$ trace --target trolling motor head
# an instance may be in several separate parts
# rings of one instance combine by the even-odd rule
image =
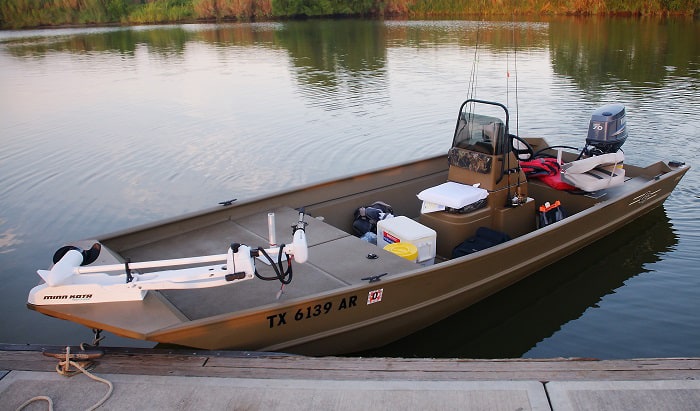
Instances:
[[[50,286],[57,286],[61,284],[68,278],[73,275],[73,271],[75,267],[88,265],[96,261],[99,256],[102,246],[98,243],[94,243],[90,249],[84,250],[75,246],[65,246],[58,249],[55,253],[52,260],[55,266],[50,270],[38,270],[37,272],[44,281]]]
[[[625,107],[620,104],[611,104],[599,108],[592,113],[586,141],[585,153],[590,156],[617,152],[624,143],[628,135],[626,125]]]
[[[79,252],[82,256],[81,266],[87,265],[93,263],[99,256],[101,249],[101,243],[94,243],[90,249],[84,250],[78,247],[69,245],[59,248],[55,253],[52,259],[54,264],[58,263],[68,251],[74,250]]]

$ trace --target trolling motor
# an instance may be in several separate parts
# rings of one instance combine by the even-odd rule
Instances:
[[[233,243],[225,254],[164,260],[106,265],[85,266],[98,258],[101,247],[98,242],[86,251],[74,246],[66,246],[58,250],[54,256],[54,266],[49,270],[37,270],[44,282],[30,290],[27,303],[36,305],[72,304],[143,300],[148,290],[175,289],[191,289],[221,286],[252,279],[256,277],[265,280],[279,280],[283,285],[291,282],[291,257],[298,263],[305,263],[309,257],[305,231],[304,212],[303,208],[299,213],[299,219],[293,227],[293,239],[291,244],[272,247],[266,249],[259,247],[254,249],[244,244]],[[272,263],[277,258],[278,267],[273,266],[277,275],[272,277],[265,277],[258,274],[254,258],[262,254]],[[180,269],[167,269],[143,274],[135,273],[131,270],[172,267],[186,265],[200,265],[196,267]],[[282,254],[287,258],[287,270],[281,270]],[[110,275],[106,273],[120,271],[124,274]],[[201,265],[206,263],[216,263],[213,265]]]

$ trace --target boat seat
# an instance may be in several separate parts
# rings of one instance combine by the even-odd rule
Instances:
[[[479,202],[483,202],[482,206],[486,205],[485,201],[489,194],[487,190],[469,185],[448,181],[448,182],[428,188],[422,191],[417,195],[419,199],[423,201],[422,211],[428,208],[443,210],[447,209],[459,212],[469,206],[471,210],[481,208],[473,206]]]
[[[622,165],[624,158],[622,151],[600,155],[578,160],[562,165],[561,180],[586,192],[591,192],[610,187],[621,185],[624,181],[625,175],[625,171]]]
[[[457,147],[452,147],[448,152],[448,163],[451,168],[454,167],[465,169],[474,172],[482,174],[489,174],[491,171],[493,161],[493,157],[491,155],[475,151]]]

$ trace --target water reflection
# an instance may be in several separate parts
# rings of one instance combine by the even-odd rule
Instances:
[[[394,22],[390,21],[386,23],[388,46],[426,48],[453,45],[469,49],[482,48],[495,52],[512,53],[515,45],[523,50],[544,49],[548,48],[548,23],[544,22],[483,21],[408,21]]]
[[[304,22],[289,22],[277,34],[279,45],[288,51],[293,68],[294,75],[301,86],[300,91],[315,105],[321,106],[328,110],[347,109],[360,109],[362,104],[387,103],[385,72],[386,58],[386,31],[381,21],[326,20]]]
[[[0,342],[76,342],[76,327],[25,310],[26,291],[36,284],[35,269],[45,267],[58,244],[209,207],[229,198],[244,199],[280,189],[446,152],[452,136],[455,111],[466,95],[472,61],[479,60],[478,97],[508,103],[508,73],[517,56],[520,131],[524,135],[540,135],[557,144],[576,145],[584,141],[590,112],[602,102],[619,101],[627,106],[630,134],[624,154],[638,164],[670,158],[690,162],[700,140],[698,27],[683,20],[589,19],[569,18],[545,22],[403,21],[312,20],[303,22],[165,26],[0,32],[0,88],[7,97],[0,100],[0,143],[0,280],[0,306],[11,326],[0,328]],[[696,282],[690,274],[698,265],[698,177],[691,170],[665,204],[681,241],[676,242],[666,215],[642,219],[654,235],[640,234],[647,250],[638,255],[624,243],[636,233],[632,226],[552,268],[431,330],[444,334],[439,347],[428,333],[416,335],[415,352],[430,356],[501,356],[539,355],[550,340],[558,347],[564,343],[558,328],[581,323],[575,319],[627,279],[643,277],[645,269],[668,277],[665,300],[675,303],[674,320],[690,326],[659,331],[675,338],[663,344],[673,353],[685,341],[700,341],[700,326],[683,315],[700,311]],[[669,319],[667,312],[638,310],[653,318]],[[609,267],[592,263],[603,254]],[[688,293],[676,302],[675,289]],[[656,253],[667,259],[652,265]],[[47,331],[38,338],[33,327]],[[411,356],[413,348],[396,351]],[[620,246],[622,254],[608,250]]]
[[[387,49],[398,47],[430,47],[453,46],[470,49],[477,47],[503,53],[524,52],[530,49],[550,49],[553,72],[574,80],[582,90],[598,90],[606,85],[621,81],[633,86],[653,87],[662,85],[666,78],[697,77],[700,66],[700,26],[691,19],[557,18],[546,22],[497,22],[455,21],[387,22],[367,20],[316,20],[300,22],[145,27],[95,30],[80,35],[74,30],[65,35],[40,35],[23,37],[2,33],[0,39],[9,53],[16,57],[42,57],[51,52],[86,53],[110,52],[132,57],[139,46],[146,46],[150,53],[165,59],[183,55],[189,42],[200,42],[221,47],[267,47],[287,50],[300,83],[318,87],[338,86],[338,76],[348,72],[362,77],[380,75],[387,62]]]
[[[109,52],[132,57],[139,45],[148,45],[150,50],[165,56],[182,52],[184,45],[189,39],[187,32],[179,27],[174,27],[145,30],[121,29],[78,35],[35,37],[5,41],[6,48],[14,57],[45,57],[48,53],[57,52],[64,52],[76,54]]]
[[[605,295],[613,293],[629,279],[646,271],[644,266],[661,260],[679,242],[663,207],[660,207],[611,235],[531,276],[499,293],[441,322],[382,348],[354,354],[364,356],[431,357],[454,358],[516,358],[524,356],[539,342],[551,336],[565,324],[580,317],[585,310],[596,306]],[[580,353],[594,348],[580,347]]]
[[[700,61],[700,45],[697,40],[700,36],[700,26],[691,19],[656,19],[590,18],[573,18],[562,20],[552,20],[549,25],[550,50],[553,70],[558,74],[569,77],[585,92],[604,91],[606,87],[621,82],[626,87],[640,87],[645,90],[661,87],[668,79],[676,77],[697,77],[697,71]]]

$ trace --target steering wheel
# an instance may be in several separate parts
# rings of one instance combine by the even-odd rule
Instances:
[[[511,146],[518,160],[523,161],[527,161],[531,160],[534,156],[534,151],[531,145],[527,141],[522,138],[512,134],[508,134],[511,140]]]

